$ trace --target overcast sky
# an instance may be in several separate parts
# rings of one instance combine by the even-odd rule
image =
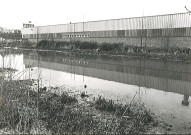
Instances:
[[[111,19],[124,18],[141,16],[146,15],[144,16],[154,15],[175,13],[186,12],[184,6],[187,6],[191,11],[191,0],[0,0],[0,27],[15,29],[21,29],[23,23],[27,23],[29,21],[33,21],[31,22],[38,26],[47,25],[62,24],[72,22],[76,22],[89,21]]]

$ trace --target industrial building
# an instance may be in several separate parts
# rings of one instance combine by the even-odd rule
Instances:
[[[32,27],[26,27],[22,29],[22,35],[23,39],[27,39],[33,42],[37,42],[41,40],[69,41],[95,41],[99,43],[104,42],[108,42],[112,43],[117,42],[122,42],[128,45],[135,45],[140,46],[140,44],[147,44],[147,46],[160,46],[163,44],[164,40],[168,38],[170,44],[174,46],[185,47],[191,47],[191,15],[188,13],[176,13],[178,14],[173,14],[150,16],[136,17],[130,18],[126,18],[106,20],[94,21],[73,23],[53,25]]]

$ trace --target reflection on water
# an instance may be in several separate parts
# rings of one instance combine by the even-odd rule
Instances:
[[[184,98],[182,102],[182,105],[186,105],[187,107],[189,104],[189,95],[184,95]]]
[[[11,55],[8,55],[4,56],[4,57],[0,55],[0,68],[2,68],[4,66],[4,68],[10,68],[15,69],[19,71],[20,71],[24,70],[23,59],[23,54],[19,55],[9,54]],[[4,60],[4,65],[3,63],[3,58]]]
[[[20,72],[25,71],[25,65],[22,63],[24,63],[23,60],[24,60],[23,58],[23,54],[16,54],[8,52],[7,52],[3,54],[1,52],[0,57],[0,69],[10,69],[8,70],[3,70],[5,71],[4,76],[5,78],[10,79],[8,78],[17,79],[24,79],[23,76],[24,78],[23,73],[21,76]],[[11,72],[12,69],[16,70],[16,72]],[[2,76],[2,74],[4,73],[0,72],[0,76]]]
[[[39,66],[43,68],[66,72],[75,74],[79,75],[88,76],[101,79],[112,81],[144,87],[157,89],[162,90],[168,92],[172,92],[190,96],[191,92],[191,83],[190,85],[191,77],[191,64],[179,64],[175,63],[159,62],[148,60],[126,60],[124,61],[120,59],[116,60],[111,60],[98,58],[94,58],[88,59],[87,55],[85,60],[81,58],[85,57],[84,55],[76,57],[46,56],[39,56]],[[37,61],[37,54],[31,54],[29,55],[24,55],[24,64],[27,66],[37,66],[38,62]]]
[[[18,55],[10,55],[6,59],[7,64],[10,57],[12,60],[12,64],[7,65],[12,65],[19,70],[25,70],[25,67],[34,67],[31,73],[31,77],[33,78],[37,77],[37,73],[34,69],[38,66],[40,67],[43,83],[47,85],[63,85],[70,86],[75,89],[83,89],[83,85],[87,85],[88,92],[95,94],[95,93],[109,97],[116,97],[121,99],[125,101],[130,101],[135,95],[137,93],[136,99],[141,100],[145,102],[146,106],[153,110],[155,114],[161,115],[165,114],[164,117],[168,119],[170,123],[185,122],[190,122],[191,108],[189,104],[191,93],[191,64],[184,64],[167,62],[150,60],[125,60],[121,58],[111,58],[104,56],[77,55],[47,55],[49,54],[37,56],[36,52],[27,53]],[[0,57],[0,62],[2,61],[2,57]],[[176,120],[172,119],[176,116]]]

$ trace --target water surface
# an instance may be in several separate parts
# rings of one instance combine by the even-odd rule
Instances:
[[[14,78],[19,79],[24,79],[29,77],[37,80],[39,72],[43,86],[63,86],[73,90],[73,92],[86,90],[88,94],[96,96],[97,95],[101,95],[111,99],[118,100],[125,103],[130,101],[135,97],[135,101],[145,102],[146,107],[162,118],[168,123],[174,125],[174,130],[178,129],[180,132],[189,127],[191,123],[191,107],[189,103],[191,94],[191,64],[176,63],[172,62],[139,59],[133,60],[123,59],[122,57],[114,58],[106,56],[96,56],[77,54],[64,54],[45,52],[28,51],[23,53],[15,54],[9,51],[4,57],[4,67],[11,67],[18,70],[17,74],[22,71],[24,73],[20,76]],[[0,66],[2,67],[3,56],[1,54],[0,59]],[[88,85],[86,89],[84,89],[84,85]]]

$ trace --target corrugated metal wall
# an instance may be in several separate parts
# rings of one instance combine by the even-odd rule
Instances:
[[[36,38],[37,33],[39,34],[39,38],[45,39],[50,38],[57,38],[80,37],[122,37],[138,37],[142,36],[146,37],[146,36],[150,37],[171,36],[191,36],[191,16],[187,13],[178,13],[180,14],[161,15],[157,16],[139,17],[131,18],[115,19],[111,20],[95,21],[88,22],[72,23],[56,25],[45,26],[41,26],[32,28],[23,28],[22,30],[23,38]],[[53,33],[55,34],[50,34]]]

